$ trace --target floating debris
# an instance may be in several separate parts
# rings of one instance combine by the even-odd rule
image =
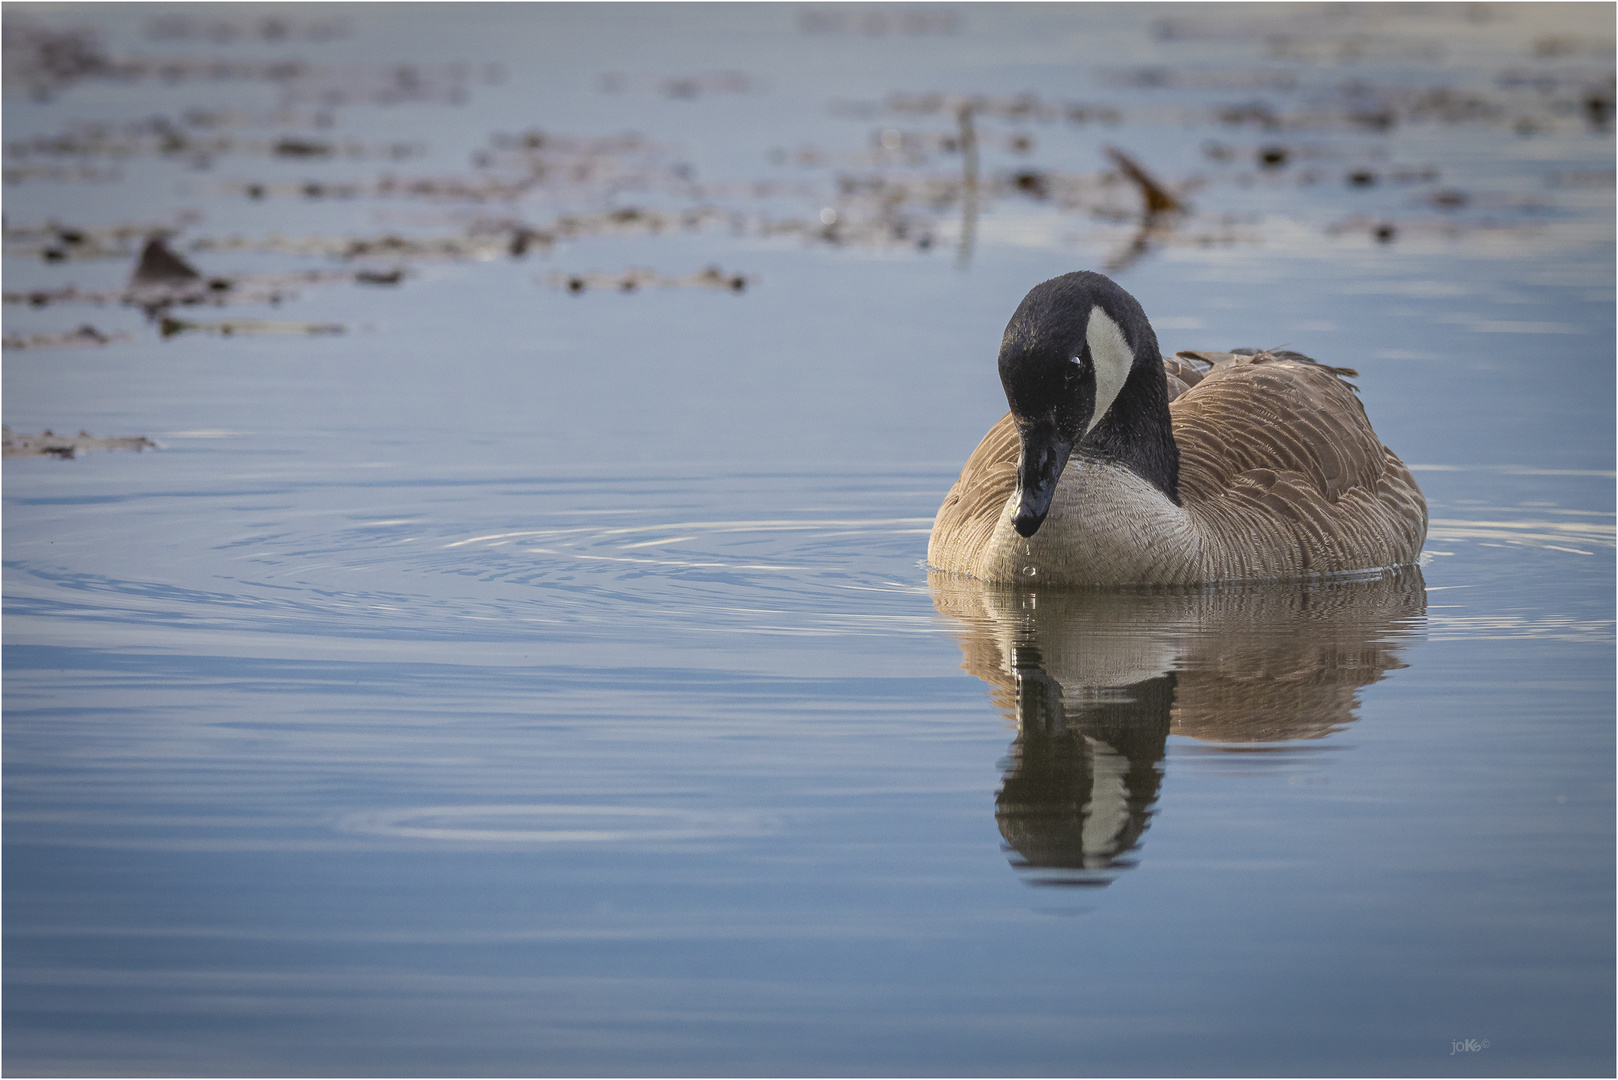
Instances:
[[[909,247],[921,251],[929,250],[940,243],[938,223],[919,214],[904,212],[901,201],[881,202],[844,197],[833,207],[826,207],[811,217],[772,218],[764,215],[742,216],[735,227],[737,232],[765,238],[796,236],[808,242],[839,247]],[[956,194],[942,207],[936,204],[929,209],[939,209],[960,204],[961,182],[957,177],[940,183]]]
[[[1440,171],[1432,165],[1389,164],[1385,148],[1346,148],[1334,145],[1265,143],[1245,148],[1214,140],[1203,144],[1202,151],[1204,157],[1222,167],[1251,163],[1258,171],[1237,176],[1235,182],[1245,185],[1259,178],[1268,186],[1284,183],[1306,186],[1321,182],[1322,173],[1308,167],[1292,168],[1310,163],[1333,162],[1348,158],[1369,159],[1377,164],[1352,166],[1344,175],[1344,180],[1350,187],[1369,187],[1384,183],[1399,185],[1428,184],[1440,180]]]
[[[1538,73],[1516,72],[1501,77],[1499,96],[1453,86],[1393,87],[1352,80],[1327,90],[1311,92],[1309,101],[1289,109],[1265,99],[1200,106],[1050,100],[1031,93],[1010,96],[949,94],[944,92],[894,93],[881,102],[855,101],[837,103],[834,112],[852,118],[871,118],[884,114],[949,117],[968,101],[978,116],[1022,124],[1065,121],[1074,125],[1140,123],[1187,126],[1209,123],[1278,131],[1363,131],[1387,133],[1402,125],[1422,124],[1510,126],[1520,116],[1538,129],[1560,128],[1583,117],[1586,123],[1599,128],[1610,123],[1613,95],[1610,75],[1599,79],[1588,74],[1546,84]],[[1279,93],[1302,89],[1291,84],[1291,74],[1248,69],[1237,72],[1199,71],[1171,72],[1151,67],[1113,77],[1113,84],[1132,90],[1162,87],[1197,89],[1261,89]]]
[[[158,445],[143,436],[131,437],[96,437],[82,430],[75,436],[58,435],[48,429],[36,434],[17,435],[7,426],[0,426],[0,455],[5,458],[20,457],[42,457],[49,456],[66,459],[75,458],[79,450],[135,450],[156,449]]]
[[[202,274],[168,249],[162,236],[154,236],[148,239],[130,281],[132,287],[142,286],[186,284],[200,280]]]
[[[155,235],[172,235],[181,228],[195,220],[195,215],[177,215],[172,224],[130,224],[99,228],[82,227],[51,220],[37,226],[15,226],[7,222],[2,229],[5,255],[9,257],[32,256],[51,263],[100,259],[128,259],[136,255],[136,245]]]
[[[510,253],[514,229],[497,233],[467,233],[456,237],[416,238],[393,234],[368,237],[323,236],[287,237],[277,235],[255,238],[237,235],[224,238],[201,237],[192,242],[189,249],[196,252],[253,252],[352,260],[377,258],[391,260],[433,261],[488,260]],[[549,234],[536,233],[531,240],[549,244]]]
[[[936,92],[890,94],[880,106],[890,113],[905,115],[957,116],[961,107],[969,105],[976,116],[1017,121],[1039,121],[1050,122],[1070,117],[1075,108],[1084,110],[1087,118],[1094,107],[1080,104],[1047,101],[1032,93],[1024,93],[1008,97],[983,94],[962,95]]]
[[[496,135],[491,146],[473,153],[473,175],[406,176],[387,174],[373,180],[317,181],[234,181],[225,189],[252,199],[279,198],[324,199],[382,198],[419,198],[476,202],[512,202],[540,193],[567,197],[580,191],[664,189],[691,197],[694,171],[688,164],[671,161],[668,150],[634,136],[597,140],[561,138],[530,131],[517,136]]]
[[[338,271],[315,271],[278,275],[243,275],[133,284],[123,289],[97,290],[68,285],[59,288],[4,292],[0,297],[2,303],[41,308],[63,304],[139,307],[153,317],[174,306],[224,306],[242,304],[280,304],[296,297],[295,286],[353,281],[354,271]]]
[[[1117,165],[1124,176],[1134,183],[1141,193],[1144,205],[1144,215],[1148,217],[1170,213],[1184,213],[1187,207],[1181,200],[1171,193],[1125,152],[1114,147],[1107,147],[1104,153]]]
[[[1101,82],[1131,89],[1166,89],[1209,91],[1251,90],[1258,89],[1288,91],[1297,88],[1297,75],[1285,69],[1249,66],[1230,68],[1201,69],[1158,65],[1149,65],[1125,69],[1116,69],[1102,73]]]
[[[1246,17],[1234,10],[1216,19],[1168,18],[1157,22],[1153,33],[1159,42],[1230,41],[1261,43],[1270,57],[1320,63],[1351,63],[1372,60],[1418,62],[1429,62],[1443,57],[1442,37],[1453,32],[1452,27],[1431,27],[1432,37],[1424,39],[1407,27],[1397,31],[1383,30],[1372,5],[1372,10],[1347,12],[1355,19],[1318,12],[1301,12],[1288,22],[1286,32],[1278,32],[1276,22],[1249,12]]]
[[[445,65],[396,65],[311,68],[283,89],[282,100],[285,104],[314,103],[330,108],[352,105],[395,106],[408,103],[462,106],[469,100],[472,87],[477,84],[498,85],[504,81],[504,69],[497,63],[486,64],[476,69],[464,62]]]
[[[1331,238],[1362,237],[1381,244],[1427,241],[1457,242],[1462,241],[1479,241],[1510,244],[1518,251],[1531,242],[1553,242],[1570,240],[1581,235],[1576,227],[1537,221],[1505,221],[1489,218],[1469,220],[1447,217],[1441,220],[1414,218],[1396,221],[1363,215],[1355,215],[1344,220],[1330,223],[1323,228],[1324,235]]]
[[[103,76],[113,69],[112,63],[100,49],[99,35],[95,30],[83,27],[59,29],[42,26],[13,15],[0,22],[0,41],[3,45],[3,63],[0,68],[5,84],[25,88],[36,98],[47,98],[53,90],[82,79]]]
[[[102,346],[115,341],[128,341],[131,337],[124,332],[103,333],[90,324],[84,324],[74,330],[62,333],[36,333],[28,335],[8,334],[0,339],[0,347],[10,350],[17,349],[56,348],[86,346]]]
[[[346,333],[344,325],[333,323],[299,322],[243,319],[212,322],[195,322],[164,316],[159,324],[162,337],[169,338],[188,332],[214,333],[227,337],[238,335],[328,335]]]
[[[418,239],[391,234],[374,237],[329,238],[315,237],[279,242],[273,237],[256,250],[277,250],[295,254],[321,254],[344,260],[383,258],[391,260],[409,260],[486,261],[511,253],[515,235],[520,232],[528,237],[522,246],[532,242],[547,246],[552,242],[551,234],[526,230],[513,225],[510,229],[473,231],[459,236]]]
[[[112,183],[124,180],[124,172],[116,167],[104,167],[82,164],[64,165],[52,163],[10,166],[0,169],[0,180],[9,185],[41,181],[52,183],[86,182],[91,183]]]
[[[1050,197],[1050,185],[1048,176],[1043,172],[1036,170],[1024,170],[1014,174],[1011,178],[1012,186],[1020,193],[1026,194],[1035,199],[1042,201]]]
[[[42,100],[75,83],[90,80],[130,83],[158,80],[167,86],[190,81],[225,82],[264,82],[279,88],[284,105],[313,101],[326,108],[357,104],[396,105],[405,103],[464,104],[474,83],[499,84],[505,75],[497,63],[476,68],[467,64],[324,65],[295,60],[235,60],[215,58],[111,56],[102,47],[99,33],[89,28],[60,29],[39,24],[24,17],[9,16],[0,30],[4,47],[3,80]]]
[[[1612,126],[1614,111],[1614,102],[1611,90],[1594,90],[1587,93],[1582,102],[1586,118],[1591,126],[1598,130],[1606,130]]]
[[[293,238],[274,236],[254,239],[242,236],[196,239],[187,249],[196,252],[264,252],[352,260],[365,259],[410,260],[485,261],[502,257],[521,257],[532,251],[547,251],[559,242],[587,237],[615,235],[655,235],[696,231],[718,222],[735,223],[734,215],[705,204],[676,212],[630,207],[590,214],[564,214],[541,224],[510,218],[477,218],[460,235],[419,238],[390,233],[367,237],[313,236]]]
[[[756,278],[743,274],[729,274],[716,265],[712,265],[694,273],[681,276],[665,276],[648,269],[632,268],[618,274],[552,272],[546,280],[551,287],[575,293],[597,290],[633,292],[646,287],[669,288],[702,288],[741,293],[757,282]]]
[[[459,102],[479,79],[499,81],[499,69],[469,65],[332,65],[252,51],[248,61],[124,56],[87,29],[42,29],[27,17],[5,20],[7,86],[61,87],[79,81],[257,80],[273,92],[263,108],[181,108],[142,120],[77,123],[5,146],[8,181],[153,157],[162,165],[205,165],[224,154],[257,155],[274,165],[208,185],[252,201],[409,200],[419,205],[386,213],[398,223],[352,233],[328,223],[324,235],[197,235],[190,222],[94,229],[56,222],[5,231],[6,253],[54,263],[113,257],[149,262],[122,291],[45,288],[4,294],[5,302],[39,307],[66,302],[134,305],[158,319],[182,307],[280,303],[311,283],[399,287],[419,262],[520,260],[595,237],[676,235],[714,228],[741,237],[823,246],[968,252],[979,235],[1045,244],[1094,244],[1114,271],[1164,245],[1216,246],[1277,239],[1267,192],[1324,185],[1301,210],[1328,198],[1349,199],[1367,215],[1330,225],[1324,215],[1305,228],[1409,250],[1413,242],[1474,232],[1517,238],[1529,214],[1563,237],[1545,211],[1594,195],[1461,190],[1454,179],[1441,189],[1437,167],[1392,160],[1395,149],[1420,143],[1374,137],[1414,124],[1488,124],[1504,137],[1611,126],[1614,94],[1608,58],[1561,42],[1530,50],[1525,36],[1505,73],[1434,66],[1410,81],[1384,80],[1366,68],[1337,75],[1307,70],[1293,59],[1376,55],[1398,44],[1394,24],[1454,28],[1453,18],[1375,18],[1355,10],[1328,19],[1306,14],[1284,24],[1243,12],[1202,26],[1176,17],[1158,26],[1165,42],[1246,25],[1264,34],[1229,39],[1250,50],[1246,62],[1160,63],[1102,72],[1110,88],[1093,97],[1070,99],[1033,93],[900,92],[872,102],[832,103],[835,114],[870,121],[847,145],[779,147],[768,152],[775,166],[796,166],[792,178],[708,179],[679,147],[634,132],[601,138],[532,128],[492,133],[463,167],[413,175],[408,167],[338,170],[350,159],[400,159],[422,152],[416,144],[348,140],[335,117],[345,103]],[[1096,172],[1063,172],[1037,156],[1065,142],[1036,126],[1121,124],[1202,127],[1208,173],[1158,177],[1120,149]],[[312,41],[336,25],[273,15],[219,13],[149,25],[152,40],[199,43]],[[804,32],[890,34],[954,29],[966,8],[827,6],[797,12]],[[598,89],[696,99],[760,89],[751,75],[726,71],[688,75],[606,74]],[[625,290],[679,285],[744,290],[750,279],[713,271],[669,279],[639,268],[617,274],[551,275],[558,288]],[[306,274],[207,276],[208,252],[264,253],[350,264]],[[173,318],[171,332],[310,332],[305,328],[267,331],[240,320],[207,325]],[[1546,173],[1548,189],[1610,187],[1610,171],[1591,177]],[[1208,215],[1189,206],[1228,197],[1247,210]],[[340,222],[343,205],[331,205],[318,216]],[[1287,217],[1283,235],[1295,239],[1297,218]]]
[[[232,120],[232,115],[191,109],[177,118],[162,115],[119,125],[79,122],[56,134],[43,134],[6,142],[4,152],[9,172],[26,179],[31,171],[61,166],[34,166],[33,159],[86,161],[99,158],[122,161],[146,156],[182,160],[194,167],[209,167],[219,156],[238,155],[304,160],[400,160],[420,155],[425,148],[418,142],[367,143],[353,139],[341,140],[284,134],[277,137],[246,139],[214,133],[215,129]],[[320,116],[282,110],[280,127],[290,118],[318,124]],[[268,122],[270,118],[235,114],[233,123]]]

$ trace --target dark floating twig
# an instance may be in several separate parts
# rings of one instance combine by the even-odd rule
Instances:
[[[1105,152],[1124,176],[1134,184],[1141,193],[1143,207],[1138,228],[1127,244],[1105,260],[1104,267],[1111,273],[1119,273],[1140,259],[1156,244],[1172,235],[1181,219],[1190,211],[1188,205],[1171,193],[1128,154],[1115,147],[1107,147]]]
[[[74,330],[62,333],[36,333],[25,336],[18,334],[9,334],[0,339],[0,348],[14,349],[58,348],[84,346],[101,346],[117,341],[127,341],[131,336],[123,332],[103,333],[90,324],[84,324]]]
[[[130,437],[96,437],[82,430],[75,436],[59,435],[47,429],[37,434],[15,435],[8,426],[0,426],[0,455],[5,458],[50,456],[66,459],[74,458],[80,450],[135,450],[156,449],[156,444],[144,436]]]
[[[1143,199],[1145,216],[1151,216],[1169,213],[1184,213],[1188,208],[1182,201],[1171,193],[1130,156],[1118,148],[1108,147],[1104,151],[1125,176],[1135,184],[1140,191]]]
[[[716,265],[712,265],[694,273],[681,276],[665,276],[648,269],[632,268],[618,274],[552,272],[547,279],[551,287],[577,293],[593,290],[606,290],[622,292],[633,292],[646,287],[671,288],[702,288],[740,293],[758,280],[745,274],[729,274]]]
[[[481,223],[462,235],[431,238],[415,238],[391,234],[363,237],[326,236],[248,238],[243,236],[220,238],[200,237],[189,246],[196,252],[238,252],[271,253],[352,261],[366,259],[397,260],[483,260],[512,253],[515,232],[527,228],[516,223],[502,223],[494,227]],[[529,245],[548,247],[553,238],[543,231],[530,230],[522,250]]]
[[[194,322],[166,316],[161,319],[160,332],[165,339],[187,332],[215,333],[227,337],[238,335],[325,335],[346,333],[344,325],[332,323],[299,322],[246,319],[211,322]]]
[[[353,280],[353,271],[331,270],[278,275],[240,275],[230,278],[217,277],[170,284],[160,283],[107,290],[82,289],[73,285],[52,289],[39,289],[0,293],[0,302],[37,308],[76,303],[98,306],[134,306],[155,315],[175,306],[200,306],[217,307],[254,303],[276,305],[296,297],[295,286]]]

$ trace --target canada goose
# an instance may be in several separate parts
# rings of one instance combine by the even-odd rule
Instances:
[[[1006,327],[998,367],[1011,410],[981,440],[936,515],[928,550],[930,565],[985,580],[1092,586],[1194,584],[1222,580],[1279,580],[1411,564],[1420,553],[1428,526],[1425,500],[1406,466],[1376,438],[1344,369],[1328,367],[1292,352],[1192,353],[1164,359],[1143,309],[1131,295],[1101,274],[1077,271],[1042,283],[1028,293]]]

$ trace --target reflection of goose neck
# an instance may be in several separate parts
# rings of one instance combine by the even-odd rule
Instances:
[[[1044,671],[1043,658],[1034,644],[1013,646],[1013,671],[1016,685],[1018,726],[1021,733],[1034,733],[1036,737],[1047,737],[1065,733],[1067,724],[1061,684]]]
[[[1174,693],[1172,674],[1123,688],[1095,700],[1065,704],[1062,685],[1043,669],[1039,649],[1031,644],[1014,647],[1018,730],[997,804],[996,820],[1007,843],[1018,853],[1022,867],[1093,871],[1127,865],[1120,857],[1135,847],[1146,828],[1160,784],[1160,770]],[[1107,878],[1057,879],[1064,884],[1104,884]]]

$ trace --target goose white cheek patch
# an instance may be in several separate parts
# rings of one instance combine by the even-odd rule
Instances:
[[[1086,429],[1086,434],[1104,417],[1121,390],[1133,365],[1133,352],[1120,327],[1100,306],[1094,306],[1089,315],[1086,338],[1095,376],[1095,397],[1092,417]]]

